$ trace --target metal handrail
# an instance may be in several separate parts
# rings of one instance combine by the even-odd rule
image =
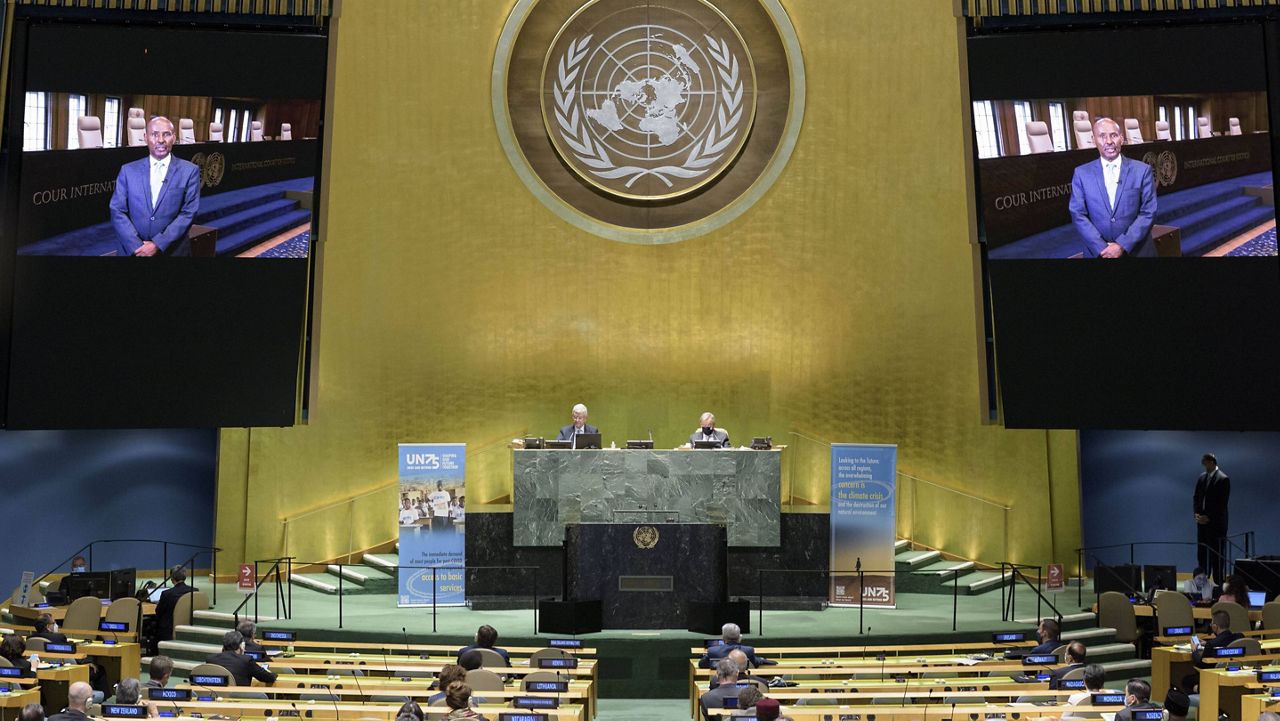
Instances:
[[[1004,511],[1010,511],[1013,507],[979,496],[961,491],[954,488],[916,477],[912,475],[899,471],[897,475],[959,495],[976,501],[996,507]]]
[[[87,553],[87,561],[91,571],[93,567],[93,547],[97,544],[124,543],[157,543],[162,545],[162,568],[164,575],[160,586],[168,583],[170,579],[170,567],[168,561],[168,546],[175,546],[198,549],[194,554],[180,565],[185,566],[190,565],[193,571],[195,567],[195,559],[201,552],[209,552],[211,556],[211,568],[216,573],[216,557],[218,552],[224,550],[219,547],[171,541],[164,539],[96,539],[86,544],[49,570],[33,581],[33,586],[38,584],[50,575],[77,557]],[[213,585],[212,601],[216,606],[217,594],[216,576]]]
[[[1203,547],[1219,559],[1223,566],[1224,575],[1228,572],[1243,576],[1247,582],[1258,587],[1262,585],[1247,573],[1240,571],[1234,567],[1234,557],[1230,552],[1231,548],[1241,548],[1229,539],[1242,535],[1246,535],[1246,553],[1252,542],[1254,530],[1240,532],[1225,538],[1229,547],[1226,555],[1210,545],[1196,541],[1143,541],[1082,547],[1077,548],[1077,570],[1078,602],[1082,603],[1084,568],[1084,555],[1086,551],[1104,550],[1129,547],[1129,565],[1135,565],[1135,547],[1142,546],[1174,545]],[[1096,555],[1089,554],[1097,564],[1104,565]]]
[[[1061,624],[1063,615],[1052,602],[1045,597],[1043,591],[1043,566],[1004,561],[1000,562],[1001,572],[1002,620],[1007,622],[1016,615],[1016,580],[1022,580],[1037,596],[1037,620],[1042,618],[1042,604],[1047,605],[1054,613],[1059,624]],[[1006,598],[1004,579],[1008,568],[1015,585],[1010,588]],[[1026,575],[1022,573],[1022,569],[1035,569],[1037,573],[1037,582],[1033,585]]]
[[[255,587],[253,592],[246,595],[240,604],[232,611],[237,627],[239,623],[239,612],[246,606],[251,598],[254,602],[254,621],[258,623],[259,617],[258,599],[262,585],[270,578],[274,577],[276,589],[276,615],[277,619],[281,617],[281,603],[284,591],[281,578],[280,562],[286,563],[286,574],[291,579],[293,558],[287,556],[273,559],[254,560]],[[287,585],[287,597],[284,601],[283,607],[284,613],[282,618],[291,619],[292,583]],[[260,575],[257,564],[271,562],[273,566],[265,573]]]
[[[763,578],[765,573],[807,573],[827,575],[828,595],[830,591],[831,575],[858,576],[859,597],[858,601],[859,615],[859,635],[866,634],[863,617],[865,609],[864,600],[861,590],[864,586],[864,578],[866,574],[898,576],[905,575],[939,575],[935,572],[919,570],[891,571],[870,570],[864,569],[859,566],[854,569],[845,571],[826,569],[799,569],[779,568],[771,569],[757,568],[757,623],[756,634],[763,636],[764,585]],[[958,628],[958,582],[959,574],[970,569],[956,568],[951,571],[953,586],[953,616],[952,631]]]
[[[380,492],[384,492],[388,489],[397,486],[400,482],[396,482],[388,483],[325,505],[315,507],[308,510],[292,516],[285,516],[280,519],[286,525],[294,521],[302,519],[320,512],[341,506]]]

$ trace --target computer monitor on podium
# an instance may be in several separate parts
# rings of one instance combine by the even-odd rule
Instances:
[[[572,447],[576,449],[598,449],[602,448],[602,435],[599,433],[582,433],[573,435],[573,443]]]

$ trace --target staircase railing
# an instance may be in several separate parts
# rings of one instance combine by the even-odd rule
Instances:
[[[255,624],[259,619],[259,599],[261,588],[268,579],[275,579],[275,590],[276,618],[292,619],[292,567],[293,557],[285,557],[254,561],[255,586],[253,591],[246,596],[233,612],[236,625],[240,622],[240,612],[252,598],[254,604],[253,617]],[[273,563],[264,575],[259,573],[260,563]],[[280,567],[284,562],[285,568],[283,578]]]
[[[1060,625],[1062,621],[1062,614],[1050,600],[1043,593],[1043,566],[1039,566],[1002,561],[1000,565],[1002,582],[1001,586],[1002,620],[1007,622],[1016,618],[1016,595],[1017,583],[1020,581],[1037,594],[1037,609],[1036,616],[1038,620],[1043,618],[1043,605],[1047,605],[1053,612]],[[1022,571],[1024,569],[1035,569],[1037,573],[1036,583],[1032,583]],[[1012,583],[1005,584],[1006,572],[1011,577]]]
[[[1128,548],[1128,565],[1135,565],[1136,552],[1139,547],[1166,546],[1190,546],[1204,549],[1212,556],[1216,556],[1221,564],[1224,575],[1233,574],[1241,576],[1247,584],[1254,588],[1266,587],[1249,574],[1235,568],[1235,551],[1239,550],[1242,554],[1240,558],[1250,557],[1256,551],[1254,530],[1247,530],[1225,537],[1225,554],[1209,544],[1189,541],[1137,541],[1125,543],[1089,546],[1077,548],[1077,569],[1078,603],[1083,604],[1083,580],[1085,572],[1085,554],[1089,552],[1088,557],[1094,561],[1095,565],[1106,565],[1092,552],[1124,548]],[[1142,589],[1129,589],[1132,596]],[[1234,539],[1243,537],[1242,543],[1236,543]],[[1095,582],[1095,596],[1097,590]]]
[[[51,569],[34,580],[33,585],[37,585],[52,574],[67,566],[78,556],[84,557],[88,565],[88,569],[92,572],[94,564],[94,550],[96,546],[120,543],[159,544],[161,548],[161,566],[164,575],[160,586],[169,583],[172,569],[169,560],[170,547],[198,549],[179,565],[190,568],[194,571],[196,558],[203,553],[210,553],[210,569],[216,569],[217,553],[223,549],[218,547],[172,541],[163,539],[98,539],[85,544]],[[216,605],[217,597],[217,584],[215,580],[210,600]]]

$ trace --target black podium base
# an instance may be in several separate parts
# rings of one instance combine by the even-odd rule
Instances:
[[[597,601],[540,601],[538,631],[542,633],[552,633],[574,635],[598,632],[602,630],[602,602]]]

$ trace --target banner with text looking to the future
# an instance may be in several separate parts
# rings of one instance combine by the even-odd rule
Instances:
[[[462,605],[465,600],[465,444],[401,443],[398,447],[400,490],[398,495],[399,541],[398,606],[432,605]]]
[[[872,444],[832,444],[831,467],[831,536],[829,601],[834,605],[858,605],[860,596],[864,605],[886,607],[895,606],[894,568],[896,521],[896,445]],[[858,569],[863,571],[860,583]]]

